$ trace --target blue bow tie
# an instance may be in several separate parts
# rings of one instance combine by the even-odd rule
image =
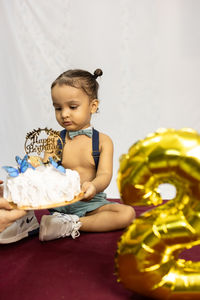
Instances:
[[[69,136],[72,140],[75,136],[80,135],[85,135],[91,138],[93,133],[91,126],[90,128],[88,128],[76,131],[68,131],[69,135]]]

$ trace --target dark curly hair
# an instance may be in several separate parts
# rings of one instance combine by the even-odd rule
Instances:
[[[58,77],[52,84],[51,89],[56,85],[66,85],[81,89],[88,95],[90,100],[97,99],[98,97],[98,91],[99,85],[97,81],[96,82],[97,77],[101,76],[103,73],[101,69],[96,69],[93,74],[87,71],[79,69],[72,69],[74,70],[70,70],[66,71],[60,75]]]

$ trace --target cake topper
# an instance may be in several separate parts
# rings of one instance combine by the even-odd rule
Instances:
[[[66,170],[63,166],[58,164],[57,162],[52,159],[52,157],[49,157],[49,161],[52,166],[62,173],[66,173]]]
[[[30,154],[36,156],[35,159],[40,158],[40,157],[43,153],[44,156],[42,158],[43,163],[47,163],[50,156],[56,161],[60,161],[62,153],[61,149],[63,148],[63,141],[61,137],[60,136],[60,132],[52,129],[45,128],[43,129],[39,128],[36,130],[35,128],[32,132],[27,133],[24,147],[26,153],[30,158]]]
[[[28,155],[25,155],[23,159],[22,159],[18,156],[15,157],[16,161],[18,164],[18,168],[16,168],[9,166],[3,166],[2,168],[6,170],[10,177],[17,177],[20,173],[24,173],[28,168],[36,169],[27,161],[28,159]]]

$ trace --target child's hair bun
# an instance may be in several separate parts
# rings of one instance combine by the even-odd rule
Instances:
[[[93,75],[95,79],[100,76],[102,76],[103,72],[101,69],[97,69],[94,71],[94,75]]]

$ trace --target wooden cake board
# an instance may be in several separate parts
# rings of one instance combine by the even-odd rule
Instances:
[[[83,199],[84,197],[84,192],[82,192],[77,195],[70,201],[66,201],[52,204],[48,204],[41,206],[34,207],[32,206],[19,206],[16,204],[8,200],[10,205],[15,209],[26,210],[37,210],[48,209],[58,207],[69,205],[73,203],[77,202]]]

